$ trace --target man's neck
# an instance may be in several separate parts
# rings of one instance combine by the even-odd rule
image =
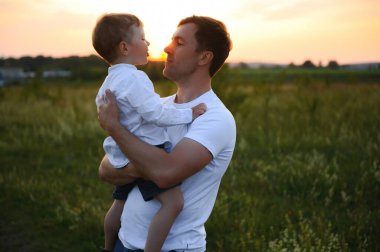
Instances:
[[[177,91],[175,101],[177,103],[186,103],[191,101],[197,98],[207,92],[211,90],[211,79],[207,79],[202,81],[201,80],[197,81],[189,82],[185,84],[181,83],[177,83]]]

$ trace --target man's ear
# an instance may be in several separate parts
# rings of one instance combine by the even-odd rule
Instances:
[[[129,51],[128,50],[128,46],[127,42],[123,41],[121,41],[118,46],[118,49],[121,54],[121,55],[126,56],[127,56]]]
[[[211,51],[203,51],[200,56],[200,59],[199,64],[201,65],[205,65],[209,63],[211,63],[211,62],[213,58],[213,52]]]

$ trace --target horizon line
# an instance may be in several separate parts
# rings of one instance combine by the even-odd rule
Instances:
[[[29,57],[32,58],[41,57],[58,59],[62,58],[79,57],[89,57],[93,56],[98,57],[101,59],[98,55],[92,53],[84,55],[82,54],[74,54],[62,56],[55,56],[40,54],[33,55],[11,56],[6,56],[0,55],[0,59],[11,59],[9,58],[17,59]],[[243,63],[247,64],[278,65],[288,65],[292,64],[299,65],[294,63],[296,61],[290,61],[287,63],[282,63],[278,61],[270,61],[256,60],[258,61],[252,60],[229,60],[227,59],[225,63],[239,64]],[[339,60],[335,59],[331,59],[326,61],[326,62],[335,61],[339,64],[342,65],[365,64],[380,64],[380,59],[375,61],[369,60],[368,61],[362,60],[348,62],[340,62]],[[149,62],[164,62],[165,60],[166,59],[153,58],[149,58]],[[322,60],[314,61],[309,58],[305,57],[305,59],[301,62],[311,61],[313,64],[318,65],[318,63]]]

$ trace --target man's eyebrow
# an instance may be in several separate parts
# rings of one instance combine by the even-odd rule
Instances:
[[[185,39],[183,37],[179,36],[174,36],[173,35],[172,40],[181,40],[185,41]]]

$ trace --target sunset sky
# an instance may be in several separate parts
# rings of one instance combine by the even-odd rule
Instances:
[[[40,55],[58,57],[77,55],[84,56],[95,53],[91,43],[91,33],[97,19],[101,14],[113,12],[126,12],[135,14],[144,22],[146,37],[150,42],[150,54],[154,57],[159,57],[172,35],[180,19],[194,14],[211,16],[224,22],[229,30],[234,46],[229,58],[229,62],[239,62],[294,63],[299,64],[309,59],[316,63],[326,64],[330,60],[336,60],[340,63],[380,62],[380,0],[214,0],[193,0],[189,1],[173,0],[9,0],[0,0],[0,57],[15,57]]]

